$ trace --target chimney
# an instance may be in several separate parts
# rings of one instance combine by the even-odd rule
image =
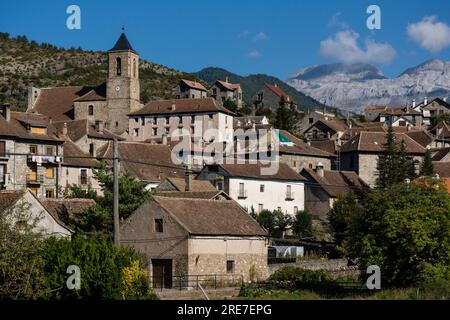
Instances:
[[[167,135],[164,133],[163,132],[162,139],[162,143],[163,145],[167,145]]]
[[[63,136],[67,136],[68,133],[68,129],[66,121],[63,125],[63,127],[62,132]]]
[[[446,102],[447,101],[447,97],[443,97],[443,101]]]
[[[37,88],[30,86],[32,87],[28,87],[28,97],[27,112],[31,112],[32,108],[33,108],[36,101],[41,91],[42,90]]]
[[[173,111],[177,108],[176,107],[175,103],[173,103],[170,108],[171,111]]]
[[[225,79],[225,82],[228,83],[229,82],[228,79],[228,75]]]
[[[277,83],[274,83],[274,87],[278,87]]]
[[[95,123],[95,128],[98,133],[103,133],[104,127],[104,122],[100,120],[97,120]]]
[[[185,191],[192,191],[192,176],[189,167],[187,167],[185,171]]]
[[[8,123],[9,122],[11,118],[11,114],[10,105],[6,103],[2,105],[2,115],[5,119]]]
[[[324,167],[322,163],[320,162],[318,163],[317,164],[315,170],[318,176],[323,177],[324,177]]]
[[[428,100],[427,96],[425,96],[424,101],[424,105],[428,104]]]
[[[413,99],[412,104],[412,108],[415,108],[416,106],[416,101],[417,100]]]

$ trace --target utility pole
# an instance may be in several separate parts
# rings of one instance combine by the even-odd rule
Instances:
[[[120,242],[119,233],[119,185],[118,181],[119,175],[119,158],[118,143],[117,139],[114,139],[113,146],[113,204],[114,226],[114,242],[115,246],[119,246]]]

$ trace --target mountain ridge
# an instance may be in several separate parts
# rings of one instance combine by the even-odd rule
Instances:
[[[286,83],[314,98],[327,104],[355,112],[361,112],[364,107],[370,104],[396,106],[411,103],[412,99],[420,100],[426,96],[432,98],[450,95],[450,61],[431,59],[416,66],[407,69],[398,76],[393,78],[387,78],[375,67],[368,64],[340,64],[318,65],[301,69],[286,79]]]

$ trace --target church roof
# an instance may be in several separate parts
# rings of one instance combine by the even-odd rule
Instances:
[[[110,51],[133,51],[131,52],[137,53],[132,47],[125,34],[126,33],[122,33],[114,46],[114,47],[109,50]]]

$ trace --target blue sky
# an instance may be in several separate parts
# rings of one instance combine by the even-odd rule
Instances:
[[[125,25],[127,36],[142,58],[190,73],[209,66],[222,67],[238,74],[267,73],[283,79],[300,68],[316,64],[340,62],[367,62],[379,67],[386,76],[396,76],[407,68],[433,58],[450,59],[450,0],[371,1],[359,0],[311,1],[289,0],[272,1],[264,0],[228,0],[224,2],[205,0],[188,0],[140,1],[134,0],[84,1],[80,0],[66,1],[34,1],[16,0],[0,3],[0,31],[7,32],[14,36],[24,35],[39,42],[49,42],[59,46],[98,50],[106,50],[111,48]],[[76,3],[81,9],[81,30],[70,30],[66,29],[67,7]],[[381,10],[381,30],[369,30],[366,26],[367,15],[366,10],[370,4],[377,4]]]

